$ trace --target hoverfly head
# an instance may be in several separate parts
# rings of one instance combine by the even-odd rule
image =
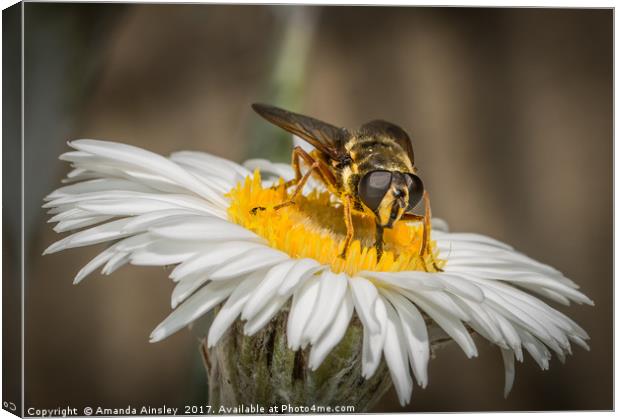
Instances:
[[[393,172],[385,170],[374,170],[364,175],[359,182],[358,187],[358,193],[360,198],[364,205],[370,209],[377,217],[377,224],[383,227],[391,228],[395,222],[399,220],[405,212],[412,210],[422,198],[423,190],[423,185],[421,179],[417,176],[409,173]]]

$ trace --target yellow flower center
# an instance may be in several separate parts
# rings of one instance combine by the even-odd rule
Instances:
[[[263,188],[260,175],[257,170],[253,176],[240,183],[226,195],[232,200],[227,213],[231,221],[248,229],[267,240],[269,245],[286,253],[293,258],[311,258],[322,264],[329,265],[334,273],[346,272],[350,277],[361,271],[389,271],[422,270],[435,271],[435,266],[441,268],[445,263],[437,258],[437,252],[434,240],[430,241],[425,252],[421,254],[423,228],[422,223],[398,222],[384,232],[384,253],[378,262],[375,247],[375,223],[373,214],[357,212],[353,213],[354,237],[345,260],[339,257],[343,249],[346,231],[342,206],[329,192],[314,190],[307,195],[299,195],[295,200],[295,205],[286,206],[274,211],[273,207],[289,200],[289,195],[281,179],[279,185],[271,188]],[[265,210],[252,213],[251,209],[262,206]]]

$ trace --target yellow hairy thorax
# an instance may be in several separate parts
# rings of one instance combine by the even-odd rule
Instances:
[[[282,180],[275,187],[263,187],[260,175],[257,171],[233,188],[226,196],[231,200],[227,215],[231,221],[252,231],[266,240],[272,247],[282,251],[294,258],[311,258],[322,264],[329,265],[334,273],[344,272],[351,276],[361,271],[387,271],[392,272],[418,270],[435,271],[434,266],[441,268],[445,262],[438,260],[435,242],[431,240],[425,252],[421,254],[423,228],[422,223],[398,222],[384,232],[384,253],[379,261],[374,246],[375,224],[374,215],[365,213],[357,213],[353,214],[354,237],[345,259],[340,258],[344,244],[346,232],[342,206],[330,192],[315,190],[306,195],[300,195],[295,198],[295,204],[281,208],[276,211],[272,208],[290,198]],[[252,213],[252,208],[262,207],[266,209]]]

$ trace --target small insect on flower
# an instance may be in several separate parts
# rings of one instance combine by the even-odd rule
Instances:
[[[391,229],[397,221],[423,221],[423,244],[420,249],[421,256],[427,250],[430,228],[430,204],[428,195],[414,165],[414,155],[411,141],[407,133],[398,126],[384,120],[374,120],[363,125],[355,132],[340,128],[314,118],[294,113],[270,105],[252,104],[253,109],[267,120],[300,137],[316,148],[310,154],[297,145],[293,150],[292,163],[295,173],[295,178],[286,183],[286,187],[296,186],[287,201],[275,206],[274,211],[293,204],[312,173],[330,192],[339,197],[343,205],[347,234],[340,257],[345,258],[354,236],[353,212],[372,214],[375,219],[375,245],[378,259],[383,255],[383,232],[385,228]],[[424,196],[425,216],[413,214],[413,210]],[[310,168],[303,176],[300,168],[301,159]],[[252,212],[266,209],[263,207],[255,207]],[[439,270],[434,261],[435,270]]]

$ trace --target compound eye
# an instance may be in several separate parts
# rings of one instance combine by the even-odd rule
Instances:
[[[421,200],[423,196],[424,191],[424,187],[421,179],[417,175],[409,174],[405,175],[408,190],[409,192],[409,201],[407,210],[409,211],[413,209]]]
[[[391,185],[392,175],[390,171],[372,171],[364,176],[360,181],[358,185],[358,191],[360,198],[365,205],[373,211],[377,210],[383,198]]]

